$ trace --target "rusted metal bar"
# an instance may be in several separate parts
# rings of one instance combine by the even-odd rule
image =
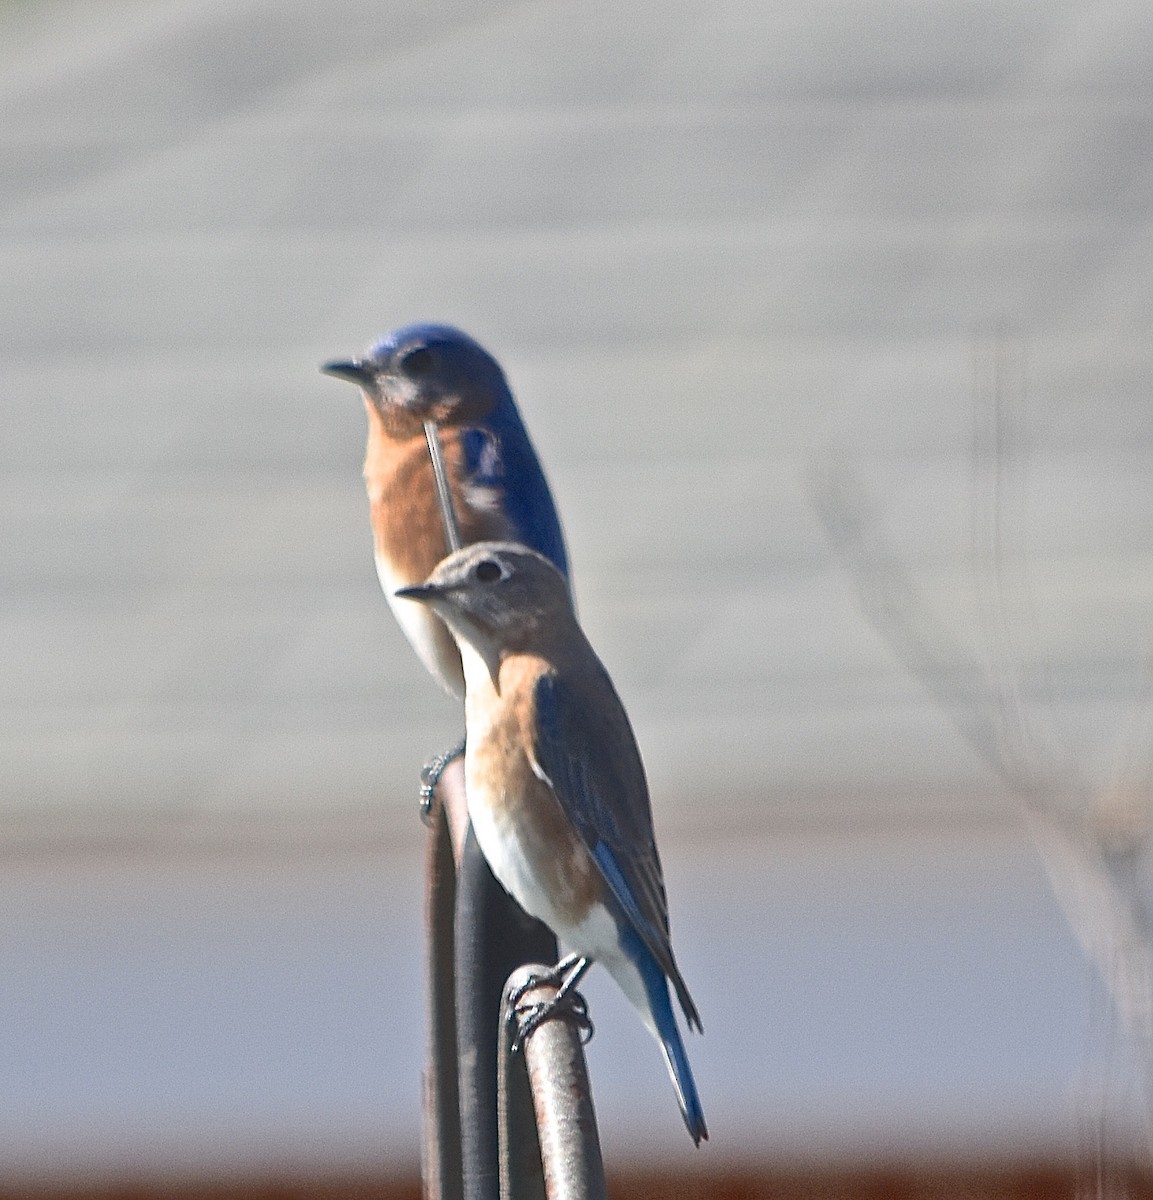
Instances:
[[[494,878],[469,828],[458,873],[456,924],[456,999],[464,1200],[499,1200],[499,1159],[497,1125],[497,1079],[498,1037],[504,982],[515,969],[526,962],[556,958],[556,940],[545,925],[528,917]]]
[[[459,1100],[456,1044],[454,931],[455,927],[456,871],[447,805],[443,801],[435,805],[430,813],[425,862],[426,990],[427,1047],[423,1083],[422,1179],[424,1200],[463,1200]]]
[[[547,1200],[607,1200],[603,1163],[582,1041],[582,1027],[564,1006],[541,1022],[526,1038],[521,1053],[513,1054],[512,1045],[517,1029],[516,1020],[509,1020],[510,997],[525,987],[518,1002],[524,1007],[556,1001],[558,984],[538,980],[549,968],[530,964],[515,970],[507,982],[501,1014],[502,1044],[502,1094],[510,1098],[502,1115],[512,1117],[517,1078],[527,1079],[533,1106]],[[524,1146],[517,1146],[518,1126],[510,1119],[501,1122],[501,1200],[524,1200],[530,1194],[524,1174]]]
[[[511,1053],[511,1034],[504,1022],[507,1018],[507,987],[506,1001],[501,1010],[502,1027],[498,1032],[499,1046],[497,1087],[500,1200],[547,1200],[543,1161],[531,1089],[523,1053]]]

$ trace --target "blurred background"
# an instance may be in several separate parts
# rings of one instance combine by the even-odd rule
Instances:
[[[654,1046],[606,977],[586,983],[598,1034],[588,1049],[606,1156],[621,1193],[761,1195],[778,1184],[874,1194],[1117,1195],[1149,1188],[1153,527],[1153,8],[1130,0],[878,0],[458,3],[436,0],[6,0],[0,6],[0,794],[0,1195],[279,1185],[278,1194],[412,1194],[417,1179],[421,1046],[419,765],[458,736],[462,720],[403,643],[376,584],[360,470],[365,418],[355,391],[316,372],[398,324],[428,318],[462,325],[503,361],[566,521],[582,618],[630,709],[650,774],[679,956],[708,1030],[689,1044],[713,1139],[694,1153]]]

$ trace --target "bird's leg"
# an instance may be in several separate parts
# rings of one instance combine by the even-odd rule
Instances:
[[[510,995],[510,1001],[514,1006],[529,989],[544,984],[550,984],[558,987],[558,1000],[571,990],[591,965],[591,960],[577,953],[570,953],[560,960],[550,969],[534,973]]]
[[[465,753],[466,743],[464,739],[448,751],[434,756],[421,768],[420,775],[421,784],[419,794],[420,815],[422,820],[426,825],[430,824],[435,792],[441,776],[449,764]]]
[[[549,971],[535,973],[510,993],[508,1000],[509,1021],[518,1023],[512,1046],[513,1053],[522,1049],[527,1038],[545,1021],[554,1015],[562,1013],[581,1028],[583,1042],[587,1044],[593,1034],[593,1025],[583,996],[574,989],[592,963],[592,959],[573,952],[566,956]],[[543,984],[557,986],[557,994],[549,1000],[521,1006],[520,1001],[527,992]]]

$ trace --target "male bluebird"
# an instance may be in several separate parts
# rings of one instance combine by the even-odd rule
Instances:
[[[665,892],[644,771],[630,723],[609,677],[578,625],[564,578],[546,558],[525,546],[489,541],[466,547],[443,560],[423,585],[401,588],[400,597],[423,602],[445,620],[460,646],[466,683],[466,785],[468,809],[477,840],[495,876],[528,913],[545,922],[575,954],[558,965],[559,973],[571,969],[560,991],[567,993],[592,960],[603,962],[661,1045],[686,1125],[696,1144],[707,1137],[705,1119],[669,997],[670,981],[690,1028],[701,1029],[700,1018],[672,954]]]
[[[381,585],[402,628],[427,668],[451,694],[463,695],[464,683],[458,650],[439,618],[430,609],[395,597],[398,588],[424,580],[448,549],[425,427],[431,421],[438,427],[455,517],[463,544],[486,539],[509,539],[526,544],[545,555],[567,576],[567,559],[560,524],[546,480],[500,366],[483,348],[461,331],[445,325],[417,324],[396,329],[374,344],[363,358],[325,363],[321,371],[356,383],[363,391],[369,427],[364,473],[370,505],[376,566]]]

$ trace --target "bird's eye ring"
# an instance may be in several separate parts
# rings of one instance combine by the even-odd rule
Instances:
[[[433,371],[435,363],[434,353],[429,349],[424,347],[419,347],[410,351],[402,357],[399,364],[402,371],[413,380],[425,377]]]
[[[475,567],[475,575],[478,581],[484,583],[492,583],[502,578],[503,572],[500,564],[491,559],[484,559]]]

